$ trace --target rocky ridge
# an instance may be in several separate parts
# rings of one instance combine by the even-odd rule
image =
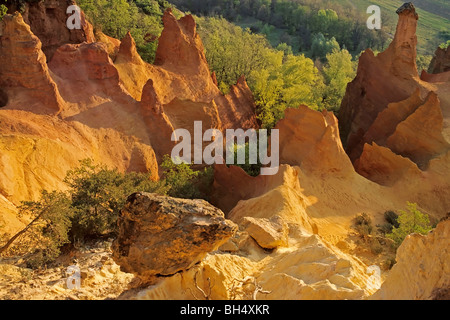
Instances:
[[[429,82],[419,78],[415,65],[415,31],[418,17],[412,5],[406,5],[399,10],[399,23],[396,36],[390,47],[376,57],[368,50],[361,56],[356,79],[348,86],[339,120],[331,113],[312,111],[305,106],[286,110],[286,117],[276,125],[280,132],[280,167],[277,175],[250,177],[239,167],[215,165],[212,206],[204,202],[179,200],[141,195],[132,197],[120,219],[121,236],[113,246],[113,256],[123,270],[113,263],[106,284],[120,278],[121,299],[367,299],[377,290],[369,285],[368,265],[377,263],[373,255],[360,256],[352,236],[353,218],[365,212],[378,224],[384,223],[384,211],[402,209],[407,201],[414,202],[436,222],[450,212],[450,194],[449,107],[450,97],[447,85],[438,74]],[[3,106],[0,110],[0,199],[1,217],[12,230],[21,226],[14,212],[19,201],[37,197],[41,188],[61,190],[64,173],[74,167],[79,159],[88,157],[123,171],[150,171],[158,178],[158,160],[171,149],[170,136],[174,129],[184,127],[191,129],[193,120],[203,120],[208,128],[257,128],[253,98],[243,77],[225,97],[220,93],[207,65],[202,46],[191,15],[177,20],[169,10],[164,16],[165,29],[161,37],[155,65],[146,64],[138,55],[130,33],[119,43],[102,36],[103,42],[62,43],[55,51],[47,65],[39,40],[18,14],[5,17],[3,31],[16,24],[33,45],[30,65],[38,65],[35,84],[57,89],[61,100],[57,109],[47,109],[38,96],[33,104],[19,105],[16,97],[29,97],[29,88],[20,84],[2,89],[0,96]],[[432,235],[413,244],[423,243],[417,260],[426,262],[427,272],[434,275],[442,272],[442,265],[429,264],[430,258],[445,257],[433,237],[447,241],[448,236],[441,225]],[[416,287],[398,285],[404,297],[428,298],[447,285],[444,277],[434,281],[419,281]],[[403,267],[409,257],[399,251],[399,268],[382,274],[393,277],[373,298],[388,297],[400,274],[414,274],[416,269]],[[10,37],[1,39],[0,54],[9,59],[24,53],[12,32]],[[145,287],[125,284],[132,276],[124,271],[152,279]],[[158,238],[172,244],[166,255],[158,253]],[[176,255],[177,248],[195,248],[191,255]],[[195,238],[185,242],[189,228],[199,228]],[[165,229],[160,219],[181,228]],[[160,259],[155,264],[146,253],[157,254]],[[226,225],[225,232],[213,233],[218,225]],[[60,295],[50,294],[48,298],[66,297],[67,290]],[[10,74],[0,70],[0,82]],[[403,252],[410,252],[412,247],[406,243]],[[428,250],[436,254],[429,257],[422,256]],[[341,144],[341,132],[348,138]],[[18,69],[16,76],[21,80],[23,76]]]

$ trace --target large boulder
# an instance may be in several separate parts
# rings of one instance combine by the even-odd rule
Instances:
[[[229,220],[225,220],[223,212],[203,200],[191,200],[179,199],[148,193],[137,193],[130,196],[119,218],[119,235],[113,246],[113,258],[121,267],[123,271],[135,274],[144,279],[150,278],[157,275],[172,275],[178,272],[187,270],[205,258],[208,253],[215,250],[233,236],[237,229],[236,225]]]

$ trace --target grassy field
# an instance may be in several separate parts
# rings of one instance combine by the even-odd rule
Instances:
[[[419,15],[419,20],[417,33],[418,39],[418,54],[433,55],[437,47],[440,43],[445,42],[445,39],[438,39],[438,34],[443,31],[450,34],[450,0],[417,0],[413,2]],[[366,11],[369,6],[375,4],[381,7],[383,27],[387,29],[388,33],[393,37],[396,27],[398,19],[396,11],[404,2],[403,0],[334,0],[333,3],[337,3],[345,7],[352,8],[360,13],[362,17],[369,16]],[[250,28],[255,27],[260,30],[264,24],[255,18],[246,17],[239,21],[234,23],[244,28]],[[277,28],[273,27],[267,35],[269,41],[274,47],[279,43],[281,37],[287,30]],[[295,42],[291,44],[295,50],[297,46]],[[315,3],[320,6],[320,0]],[[326,4],[327,0],[322,1]],[[301,3],[303,1],[297,0]]]
[[[450,31],[450,0],[417,0],[412,1],[416,8],[419,15],[419,20],[417,33],[418,39],[418,51],[422,54],[433,54],[435,49],[439,44],[436,37],[440,31]],[[351,6],[363,12],[372,4],[380,6],[382,13],[382,18],[389,29],[390,33],[394,33],[398,18],[395,12],[404,2],[403,0],[335,0],[345,6]]]

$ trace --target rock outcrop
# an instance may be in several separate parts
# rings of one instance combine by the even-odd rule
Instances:
[[[50,61],[55,51],[61,46],[65,44],[79,44],[85,42],[95,42],[95,37],[93,31],[93,26],[86,20],[84,12],[80,11],[80,29],[69,29],[66,24],[69,16],[66,12],[68,7],[77,3],[73,0],[64,1],[54,0],[49,0],[45,1],[25,1],[23,9],[24,9],[23,16],[24,20],[30,27],[33,33],[39,38],[42,43],[42,50],[46,56],[48,61]],[[13,12],[19,8],[10,8],[10,12]]]
[[[439,223],[435,230],[426,236],[415,234],[408,236],[398,250],[396,258],[397,262],[388,275],[380,290],[370,298],[374,300],[428,300],[432,299],[441,300],[449,300],[450,274],[448,262],[450,259],[450,254],[448,250],[450,243],[450,220]]]
[[[123,39],[118,53],[114,62],[119,72],[120,78],[124,86],[136,100],[142,100],[142,106],[143,110],[154,109],[168,119],[173,128],[192,128],[194,121],[205,121],[205,130],[212,128],[223,130],[230,128],[241,128],[246,129],[259,127],[256,117],[256,105],[251,92],[243,76],[230,89],[230,93],[226,95],[221,94],[212,76],[205,56],[203,44],[196,30],[196,23],[191,14],[177,20],[170,10],[166,10],[163,18],[164,29],[160,37],[154,65],[150,65],[142,60],[137,53],[135,43],[130,34]],[[179,127],[180,119],[189,126]],[[208,125],[212,122],[213,126]]]
[[[312,172],[339,172],[344,175],[354,171],[346,153],[343,148],[340,140],[339,133],[338,122],[335,116],[330,112],[325,111],[321,113],[310,109],[306,106],[301,106],[295,110],[290,108],[285,111],[285,117],[274,127],[280,131],[280,163],[300,166],[305,170]]]
[[[234,129],[241,128],[245,130],[259,127],[256,117],[256,106],[253,95],[249,87],[244,76],[238,79],[238,80],[236,85],[231,86],[230,91],[227,95],[219,95],[213,100],[217,105],[218,111],[222,124],[223,130],[228,129]],[[218,83],[216,79],[214,83]]]
[[[76,102],[80,105],[84,103],[88,103],[93,96],[97,96],[127,104],[132,105],[134,101],[120,83],[119,74],[108,54],[106,46],[102,43],[97,42],[93,43],[69,44],[64,45],[58,48],[49,64],[50,70],[58,77],[56,80],[62,94],[66,101]],[[83,95],[78,94],[81,91]]]
[[[437,74],[446,72],[450,71],[450,46],[445,49],[439,48],[438,47],[433,58],[430,64],[429,69],[428,71],[433,74]]]
[[[64,108],[64,102],[60,95],[59,91],[49,72],[46,62],[45,56],[41,49],[42,47],[41,41],[33,33],[20,14],[16,13],[17,14],[4,16],[1,22],[2,33],[0,38],[0,84],[2,90],[3,100],[2,104],[12,108],[27,110],[37,113],[48,114],[58,114]]]
[[[144,279],[159,275],[171,275],[191,268],[202,260],[210,252],[215,250],[233,236],[237,228],[235,224],[224,218],[223,212],[202,200],[184,200],[151,194],[139,193],[130,196],[120,215],[118,223],[119,227],[119,235],[113,246],[113,258],[125,272],[133,273]]]
[[[399,19],[394,39],[387,50],[375,56],[369,48],[360,57],[356,78],[348,85],[339,113],[339,123],[346,150],[353,162],[361,155],[364,146],[363,137],[378,115],[382,111],[391,103],[404,100],[411,96],[420,86],[418,82],[419,78],[416,63],[416,49],[417,41],[416,32],[418,16],[413,5],[409,3],[404,5],[397,11]],[[426,90],[421,88],[421,92]]]
[[[416,32],[418,16],[412,4],[406,3],[397,11],[399,18],[396,34],[393,41],[387,50],[375,56],[369,49],[362,55],[359,61],[357,76],[348,86],[339,115],[339,123],[345,148],[357,172],[371,180],[386,186],[392,186],[400,180],[412,182],[417,177],[430,176],[429,164],[432,159],[438,159],[448,152],[450,145],[450,96],[447,89],[450,78],[447,73],[429,74],[423,71],[419,79],[415,62],[417,41]],[[427,172],[422,174],[417,169]]]

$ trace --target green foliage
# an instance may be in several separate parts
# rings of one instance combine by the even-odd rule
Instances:
[[[336,50],[340,50],[340,46],[339,44],[333,36],[331,39],[324,38],[326,37],[321,33],[320,33],[313,35],[310,55],[315,59],[316,58],[320,58],[322,59],[326,57],[326,55]]]
[[[447,40],[449,41],[443,43],[439,45],[439,48],[446,50],[450,45],[450,40]]]
[[[146,61],[151,63],[154,61],[157,45],[157,38],[161,33],[163,28],[161,18],[163,12],[170,4],[166,1],[142,0],[133,1],[121,0],[80,0],[76,2],[84,11],[95,28],[102,30],[105,34],[118,39],[122,39],[129,30],[136,43],[137,49],[142,58]]]
[[[0,20],[2,19],[5,14],[6,16],[7,11],[8,11],[7,7],[3,4],[0,4]]]
[[[51,192],[43,191],[39,201],[33,201],[23,202],[19,209],[19,215],[23,216],[25,215],[31,217],[32,221],[25,229],[29,235],[27,237],[28,243],[20,249],[30,250],[32,254],[27,260],[27,265],[32,268],[38,268],[54,260],[59,256],[61,246],[69,242],[68,232],[71,226],[71,220],[73,213],[70,207],[70,201],[67,195],[62,192]]]
[[[381,49],[388,37],[386,31],[372,32],[366,28],[365,23],[366,18],[365,12],[354,8],[350,4],[343,5],[328,1],[304,0],[300,1],[284,0],[242,0],[238,1],[230,0],[171,0],[174,4],[184,10],[188,10],[203,16],[215,16],[219,14],[230,21],[244,21],[243,25],[250,21],[252,25],[246,25],[256,32],[266,34],[274,47],[290,38],[289,42],[295,43],[295,47],[301,51],[306,52],[311,49],[311,38],[313,34],[322,33],[328,39],[334,38],[343,46],[354,52],[366,48],[359,48],[361,43],[364,42],[373,49]],[[282,34],[289,36],[281,39]]]
[[[432,55],[419,55],[421,54],[417,55],[416,64],[417,62],[417,67],[419,74],[424,70],[426,71],[428,70],[431,63],[431,61],[433,57]]]
[[[245,143],[245,145],[242,145],[234,144],[233,148],[234,156],[234,162],[237,166],[241,168],[249,175],[255,177],[260,175],[261,173],[262,164],[259,161],[259,159],[257,159],[257,163],[253,164],[250,163],[250,148],[249,143]],[[245,153],[245,163],[243,164],[237,164],[238,162],[238,150],[241,150],[239,149],[244,149]],[[259,142],[256,148],[256,153],[259,154]]]
[[[401,244],[407,236],[413,233],[417,233],[425,235],[432,230],[432,227],[428,215],[421,212],[417,209],[417,204],[408,202],[407,205],[408,211],[400,211],[400,214],[398,218],[399,227],[394,227],[392,233],[387,234],[387,238],[392,239],[397,247],[401,245]]]
[[[384,217],[387,222],[388,223],[394,227],[398,228],[399,227],[398,216],[399,218],[398,214],[393,211],[387,211],[384,213]]]
[[[354,219],[354,228],[357,232],[362,238],[365,238],[372,234],[373,228],[372,221],[370,217],[365,213],[363,213],[359,215]]]
[[[68,172],[64,181],[70,188],[71,206],[74,211],[71,233],[74,239],[80,240],[90,237],[97,237],[110,234],[114,234],[117,230],[116,222],[119,213],[129,195],[137,191],[148,192],[165,193],[167,188],[161,183],[152,181],[149,174],[135,173],[130,173],[126,174],[120,173],[115,169],[111,170],[103,166],[94,165],[90,159],[80,160],[80,167]]]
[[[356,75],[356,71],[355,64],[352,60],[351,54],[345,49],[340,50],[335,48],[332,52],[326,55],[327,63],[323,70],[326,87],[323,94],[323,105],[327,110],[338,111],[342,100],[345,94],[348,83],[353,80]]]
[[[176,164],[174,163],[169,155],[164,155],[161,166],[164,171],[164,181],[168,188],[167,195],[174,197],[190,199],[203,199],[208,200],[208,192],[213,181],[213,170],[211,167],[196,171],[192,169],[192,165],[184,163]]]
[[[78,168],[68,171],[64,181],[69,188],[68,193],[43,191],[39,201],[24,202],[19,209],[19,214],[32,220],[29,225],[7,241],[1,240],[7,244],[0,248],[0,254],[5,250],[19,254],[33,253],[27,258],[28,265],[33,268],[41,267],[53,261],[59,256],[61,247],[68,242],[77,243],[105,236],[114,236],[117,231],[117,218],[129,195],[138,192],[165,194],[175,197],[186,198],[200,198],[207,199],[213,180],[213,172],[212,168],[195,171],[187,164],[175,165],[167,155],[164,159],[165,179],[157,182],[151,180],[151,175],[142,173],[121,173],[114,169],[109,169],[105,166],[96,165],[89,159],[81,160]]]
[[[221,18],[197,18],[198,30],[204,44],[207,58],[210,67],[216,74],[219,83],[223,82],[225,86],[230,86],[236,83],[237,79],[243,75],[249,76],[252,71],[266,69],[270,61],[267,60],[267,52],[270,51],[270,46],[265,37],[261,35],[252,34],[249,28],[245,30],[232,24]]]

